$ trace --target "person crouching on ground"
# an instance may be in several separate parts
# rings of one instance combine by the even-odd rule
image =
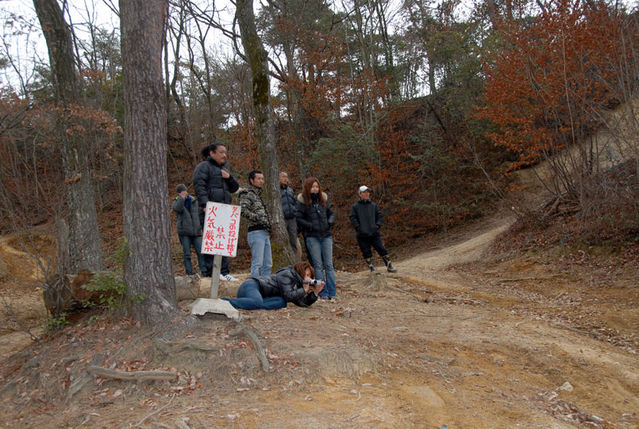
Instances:
[[[388,272],[396,272],[388,256],[388,252],[383,243],[381,237],[379,230],[382,225],[382,214],[379,206],[370,199],[370,189],[366,186],[360,186],[358,190],[359,200],[351,207],[350,220],[356,231],[356,238],[361,251],[366,262],[371,272],[376,271],[372,261],[372,256],[371,245],[382,258],[387,268]]]
[[[253,277],[243,282],[238,291],[236,298],[221,298],[230,302],[234,308],[248,310],[274,310],[284,308],[291,302],[302,307],[308,307],[315,302],[324,286],[324,281],[314,281],[314,269],[308,262],[300,262],[284,268],[269,276]]]

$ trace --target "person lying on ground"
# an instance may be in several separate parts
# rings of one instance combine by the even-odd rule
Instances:
[[[234,308],[248,310],[274,310],[284,308],[291,302],[302,307],[308,307],[316,301],[325,284],[322,280],[314,280],[315,273],[313,267],[307,262],[300,262],[290,266],[283,268],[268,276],[253,277],[242,283],[238,290],[237,298],[221,298],[228,301]]]

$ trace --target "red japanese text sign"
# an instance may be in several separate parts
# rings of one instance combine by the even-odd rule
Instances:
[[[206,209],[205,223],[203,226],[203,233],[201,253],[206,254],[220,255],[230,257],[235,257],[237,252],[238,237],[239,233],[241,207],[240,206],[211,202],[207,202]]]

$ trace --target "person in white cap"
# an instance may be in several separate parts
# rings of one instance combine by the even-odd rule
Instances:
[[[371,189],[363,184],[358,190],[359,200],[351,207],[350,218],[351,223],[355,229],[357,241],[364,258],[371,272],[376,271],[372,260],[372,253],[371,246],[381,256],[387,268],[387,272],[396,272],[388,256],[388,250],[384,247],[379,230],[381,228],[383,219],[381,210],[377,204],[370,200]]]

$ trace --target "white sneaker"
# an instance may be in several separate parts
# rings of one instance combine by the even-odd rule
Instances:
[[[221,275],[220,273],[220,280],[234,282],[236,282],[240,280],[236,278],[229,274],[225,275]]]

